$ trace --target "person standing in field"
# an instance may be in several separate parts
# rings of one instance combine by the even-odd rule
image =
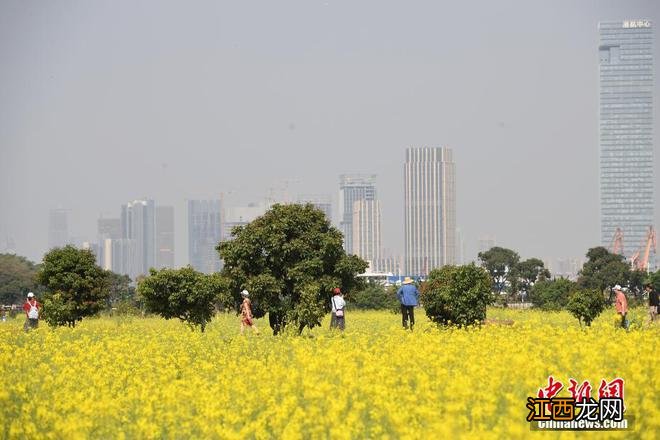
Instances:
[[[653,323],[658,313],[659,297],[658,292],[650,283],[645,286],[645,291],[647,292],[649,300],[649,308],[650,322]]]
[[[398,298],[401,304],[402,322],[404,329],[408,329],[408,320],[410,323],[410,330],[413,330],[415,321],[414,316],[414,307],[418,305],[419,293],[417,288],[410,277],[405,277],[403,282],[397,293]]]
[[[628,306],[627,299],[624,292],[622,290],[620,285],[614,285],[614,291],[616,296],[615,299],[615,306],[617,313],[621,315],[621,327],[628,330],[628,322],[626,317],[628,310]]]
[[[331,320],[330,327],[331,329],[336,328],[340,329],[342,332],[345,328],[345,317],[344,313],[345,305],[345,301],[342,294],[340,288],[333,288],[333,296],[331,299]]]
[[[241,317],[241,322],[240,331],[243,335],[246,326],[252,328],[257,335],[259,332],[257,328],[254,324],[254,318],[252,314],[251,303],[249,297],[249,293],[247,290],[243,290],[241,293],[243,300],[240,307]]]
[[[38,327],[40,310],[42,306],[37,301],[33,292],[28,292],[26,303],[23,305],[23,309],[26,315],[26,320],[24,325],[24,329],[26,332],[30,330]]]

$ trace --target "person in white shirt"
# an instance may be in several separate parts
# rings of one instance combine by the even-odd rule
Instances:
[[[342,332],[345,328],[345,314],[344,310],[346,304],[342,294],[339,288],[333,288],[333,296],[331,299],[331,306],[332,310],[330,328],[339,328]]]

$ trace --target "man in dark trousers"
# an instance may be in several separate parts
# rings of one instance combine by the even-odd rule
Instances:
[[[406,330],[408,327],[408,321],[410,321],[410,330],[413,330],[414,324],[414,307],[418,305],[419,293],[418,289],[413,283],[412,278],[406,277],[397,293],[398,298],[401,304],[402,320],[402,325]]]
[[[649,283],[645,286],[645,290],[648,295],[649,303],[649,308],[650,322],[653,323],[658,313],[659,297],[658,292],[653,285]]]

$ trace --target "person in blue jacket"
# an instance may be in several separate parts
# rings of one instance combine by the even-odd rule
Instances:
[[[419,293],[417,287],[413,284],[413,280],[409,277],[405,277],[403,282],[397,293],[398,298],[401,304],[402,320],[402,325],[406,330],[408,327],[408,320],[410,323],[410,330],[412,330],[415,322],[414,319],[414,307],[418,305]]]

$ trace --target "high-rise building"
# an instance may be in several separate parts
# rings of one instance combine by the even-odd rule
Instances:
[[[156,247],[155,256],[155,267],[158,269],[174,267],[174,208],[171,206],[156,206],[155,211],[155,243]]]
[[[381,257],[381,235],[380,226],[381,220],[380,205],[377,200],[368,200],[360,199],[353,202],[352,229],[352,248],[351,253],[369,262],[369,268],[372,272],[376,272],[380,270],[379,264]]]
[[[480,237],[478,241],[478,250],[481,254],[481,252],[485,252],[491,249],[492,248],[497,246],[496,236],[490,236],[486,235],[481,237]]]
[[[434,268],[455,262],[456,223],[455,200],[455,172],[451,149],[444,147],[406,148],[406,161],[404,165],[404,176],[405,270],[408,275],[425,276]]]
[[[108,238],[113,239],[117,239],[121,238],[121,223],[120,218],[99,218],[97,222],[97,232],[100,242]]]
[[[222,226],[223,222],[222,213],[222,209],[220,200],[188,200],[188,234],[189,262],[194,269],[205,273],[218,272],[221,268],[221,262],[216,247],[222,238]]]
[[[375,181],[376,175],[354,174],[344,174],[340,176],[339,209],[340,229],[344,236],[344,249],[348,252],[352,252],[353,248],[353,216],[354,202],[358,200],[376,200],[376,192]]]
[[[68,210],[64,209],[51,209],[49,213],[49,248],[51,249],[55,247],[63,247],[70,243],[70,239],[68,227]]]
[[[654,221],[653,83],[653,34],[652,23],[646,19],[599,22],[599,63],[600,95],[599,104],[600,116],[599,132],[600,154],[600,208],[601,244],[608,248],[618,227],[623,231],[624,253],[628,258],[640,247]]]
[[[147,274],[150,268],[155,267],[156,259],[155,208],[155,204],[153,200],[136,200],[122,206],[121,217],[121,223],[122,239],[134,240],[132,247],[133,254],[131,258],[131,266],[128,274],[133,278],[142,274]]]
[[[298,203],[304,204],[309,203],[313,205],[318,209],[324,212],[328,221],[332,223],[333,220],[332,215],[332,199],[330,195],[325,195],[322,194],[318,195],[300,195],[298,198]]]
[[[112,271],[116,273],[129,276],[134,277],[135,263],[133,259],[136,253],[135,248],[136,241],[132,239],[116,239],[106,238],[100,245],[100,251],[102,255],[101,260],[103,269]]]

